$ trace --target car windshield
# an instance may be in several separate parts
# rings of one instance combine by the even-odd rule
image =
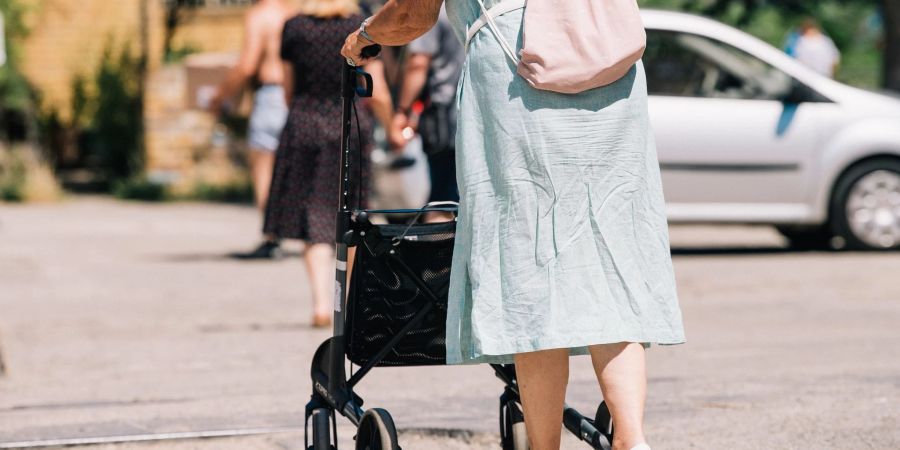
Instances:
[[[772,100],[781,98],[791,87],[791,77],[767,63],[733,46],[701,36],[687,33],[650,31],[645,59],[648,75],[648,84],[651,94],[713,98],[730,98]]]

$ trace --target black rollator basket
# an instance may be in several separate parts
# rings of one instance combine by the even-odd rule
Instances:
[[[321,344],[314,355],[311,370],[313,393],[306,407],[305,447],[312,450],[338,449],[336,418],[339,413],[357,427],[355,449],[400,450],[396,428],[389,412],[378,408],[363,410],[363,400],[354,391],[355,386],[375,367],[445,365],[446,361],[446,330],[447,302],[456,222],[419,223],[424,214],[437,211],[456,213],[456,205],[430,205],[418,210],[361,210],[350,206],[351,194],[360,187],[351,185],[354,172],[350,166],[355,152],[350,146],[356,97],[372,96],[372,78],[360,68],[346,65],[342,68],[342,113],[341,160],[336,235],[336,269],[334,335]],[[492,365],[495,374],[505,385],[500,401],[500,426],[502,449],[507,450],[529,449],[514,365]],[[601,403],[594,418],[588,419],[566,405],[564,417],[564,426],[595,449],[610,449],[613,427],[606,405]],[[405,224],[376,225],[372,220],[375,215],[412,218]],[[355,248],[352,269],[348,273],[348,253]],[[348,379],[347,362],[359,368]],[[373,46],[365,50],[373,57],[380,50]]]

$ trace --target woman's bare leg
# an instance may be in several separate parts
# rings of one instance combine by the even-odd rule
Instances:
[[[313,326],[327,326],[333,314],[333,295],[335,268],[334,246],[326,244],[309,244],[304,254],[313,300]]]
[[[250,171],[254,189],[255,203],[262,215],[263,221],[265,221],[265,217],[268,199],[273,175],[273,171],[276,157],[275,152],[258,149],[251,149],[249,158],[250,162]],[[265,235],[265,239],[269,242],[278,243],[278,237],[271,235]]]
[[[605,400],[612,416],[615,431],[614,435],[613,450],[630,450],[635,446],[645,442],[643,427],[644,406],[646,397],[646,365],[644,348],[641,344],[631,343],[618,343],[620,344],[599,345],[590,347],[593,365]]]
[[[516,372],[524,413],[527,431],[532,450],[559,450],[561,437],[562,417],[569,372],[569,351],[565,349],[555,349],[515,355]]]
[[[255,201],[257,208],[264,212],[267,204],[275,160],[275,152],[257,149],[251,149],[249,158],[251,177],[254,185]]]

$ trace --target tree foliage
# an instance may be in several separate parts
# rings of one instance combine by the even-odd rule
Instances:
[[[24,76],[20,70],[22,50],[19,44],[28,34],[29,30],[25,24],[24,17],[26,10],[25,4],[19,0],[0,0],[0,8],[4,21],[7,58],[6,63],[0,69],[0,126],[0,138],[19,140],[24,139],[30,132],[28,124],[34,113],[34,92]]]
[[[829,0],[817,2],[813,2],[806,0],[655,0],[642,0],[642,3],[673,7],[684,10],[720,18],[730,19],[729,21],[738,25],[746,25],[758,11],[773,7],[786,16],[819,16],[825,7],[834,6],[848,8],[875,6],[878,2],[870,0]],[[881,0],[886,3],[892,0]]]
[[[847,81],[856,81],[865,76],[862,72],[867,72],[869,76],[878,72],[878,65],[884,69],[881,84],[885,87],[900,91],[900,3],[896,0],[827,0],[814,2],[806,0],[639,0],[641,4],[647,6],[681,10],[710,16],[746,30],[776,45],[780,45],[788,29],[796,24],[802,17],[814,17],[822,24],[823,28],[849,58],[845,60],[843,78]],[[883,28],[884,35],[877,39],[865,39],[860,29],[864,21],[875,13],[880,13],[884,23]],[[870,61],[877,51],[881,51],[881,61]]]
[[[189,46],[182,48],[174,48],[173,44],[175,35],[179,27],[185,20],[190,11],[195,9],[209,6],[215,4],[229,6],[245,6],[251,4],[252,0],[163,0],[165,9],[164,59],[168,62],[175,61],[181,58],[187,54],[195,52],[197,50]]]
[[[81,131],[80,145],[85,152],[88,164],[102,173],[108,181],[127,178],[142,171],[143,97],[141,85],[143,74],[141,58],[133,54],[129,45],[122,45],[119,50],[110,42],[105,49],[97,71],[92,77],[78,76],[73,81],[73,108],[72,126]]]
[[[900,92],[900,1],[894,0],[883,0],[883,9],[885,34],[884,47],[884,77],[885,87]]]

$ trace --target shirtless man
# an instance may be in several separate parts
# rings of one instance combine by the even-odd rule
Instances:
[[[248,139],[250,150],[250,167],[255,193],[256,205],[264,212],[267,203],[276,151],[279,145],[280,136],[288,115],[284,89],[284,70],[280,56],[281,36],[284,24],[295,13],[286,0],[259,0],[245,14],[245,38],[239,61],[219,87],[210,105],[210,110],[218,115],[224,101],[233,97],[249,83],[259,86],[255,93],[253,109],[249,122]],[[242,256],[250,258],[278,258],[282,255],[277,237],[267,235],[265,241],[255,250]]]

